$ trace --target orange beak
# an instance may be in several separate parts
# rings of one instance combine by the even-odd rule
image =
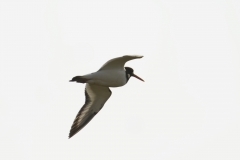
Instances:
[[[141,78],[134,74],[132,76],[144,82],[145,81]]]

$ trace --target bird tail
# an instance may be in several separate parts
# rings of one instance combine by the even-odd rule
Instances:
[[[71,82],[84,83],[85,83],[89,80],[87,79],[82,76],[76,76],[72,78],[73,79],[69,81]]]

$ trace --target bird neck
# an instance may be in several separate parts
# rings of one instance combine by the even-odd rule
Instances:
[[[128,82],[129,78],[130,80],[131,74],[129,72],[125,71],[126,77],[126,82]]]

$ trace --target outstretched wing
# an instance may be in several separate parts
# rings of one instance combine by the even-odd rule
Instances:
[[[114,69],[123,69],[124,66],[127,61],[139,58],[141,58],[144,56],[132,55],[126,55],[124,56],[115,58],[108,61],[97,71],[103,70]]]
[[[78,113],[73,123],[69,134],[69,138],[70,138],[76,134],[78,132],[91,121],[91,120],[101,109],[105,103],[109,98],[111,95],[111,90],[107,87],[106,87],[95,85],[86,84],[85,93],[86,98],[85,103]]]

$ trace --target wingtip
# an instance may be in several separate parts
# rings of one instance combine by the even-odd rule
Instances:
[[[125,56],[137,57],[135,58],[140,58],[145,57],[143,55],[139,55],[133,54],[135,55],[127,55]]]
[[[142,55],[126,55],[122,57],[128,57],[131,56],[129,57],[141,58],[145,56]]]
[[[68,139],[72,138],[76,133],[78,133],[78,131],[76,132],[73,132],[71,129],[68,136]]]
[[[72,137],[74,136],[70,134],[72,133],[69,133],[68,138],[69,139]]]
[[[141,58],[145,56],[140,55],[133,55],[136,56],[137,58]]]

